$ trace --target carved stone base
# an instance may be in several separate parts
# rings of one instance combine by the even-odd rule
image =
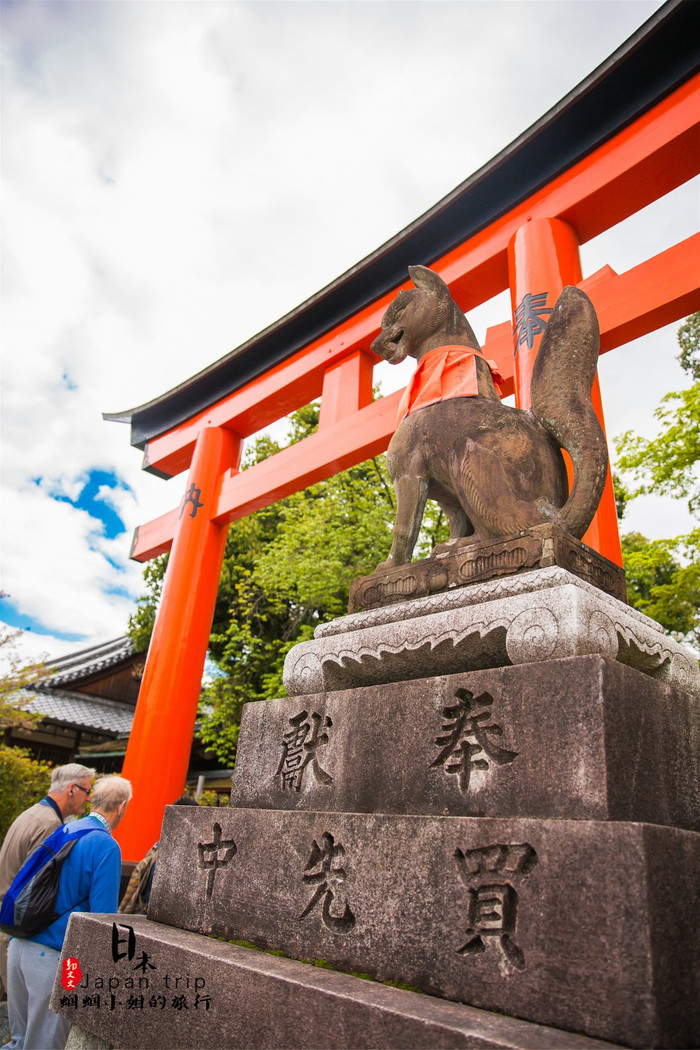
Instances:
[[[446,550],[430,558],[356,579],[351,586],[348,611],[352,613],[381,607],[398,602],[434,594],[475,583],[557,565],[623,602],[627,601],[624,570],[557,526],[547,523],[495,541],[472,542],[467,539],[457,541]]]
[[[693,697],[612,661],[590,656],[249,704],[244,709],[231,802],[240,807],[416,814],[631,820],[666,824],[700,830],[700,707]]]
[[[285,1048],[343,1050],[408,1047],[426,1050],[479,1047],[483,1050],[603,1050],[611,1044],[369,981],[239,947],[154,923],[142,916],[98,916],[78,914],[70,922],[63,953],[79,959],[83,977],[75,999],[57,983],[51,1006],[74,1022],[67,1046],[73,1050],[104,1050],[108,1047],[195,1050],[279,1050]],[[134,931],[134,959],[112,960],[112,922],[127,923]],[[147,969],[147,986],[130,991],[124,983],[144,978],[140,970],[134,971],[134,964],[145,953],[154,969]],[[128,938],[127,926],[119,926],[119,935]],[[109,990],[108,980],[118,982]]]
[[[638,1047],[694,1047],[700,1026],[700,884],[700,834],[638,823],[404,816],[169,807],[166,812],[148,918],[171,925],[282,950],[291,957],[322,959],[345,971],[360,971],[482,1008]]]
[[[284,685],[290,696],[508,665],[527,663],[595,653],[619,661],[659,679],[697,693],[700,687],[700,674],[697,658],[679,645],[656,622],[559,567],[550,567],[340,618],[316,628],[314,640],[294,646],[285,660]]]

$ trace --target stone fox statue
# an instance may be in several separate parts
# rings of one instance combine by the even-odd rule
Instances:
[[[540,346],[532,376],[530,410],[521,410],[501,404],[488,362],[484,359],[473,331],[440,276],[423,266],[412,266],[408,271],[416,289],[400,291],[385,313],[371,350],[394,365],[411,355],[419,366],[406,391],[399,414],[401,420],[389,446],[386,463],[396,491],[397,507],[391,552],[378,570],[410,562],[428,497],[434,499],[446,514],[451,538],[439,551],[466,537],[476,542],[511,534],[543,523],[554,523],[580,539],[594,516],[606,480],[608,460],[606,441],[591,404],[591,391],[599,350],[599,330],[595,311],[588,297],[575,287],[566,286],[553,309]],[[574,464],[574,483],[570,494],[561,449],[565,449]]]

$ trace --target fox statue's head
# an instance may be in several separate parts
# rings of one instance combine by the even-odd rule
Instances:
[[[448,286],[434,271],[422,266],[410,266],[408,271],[415,288],[410,290],[401,290],[385,312],[381,322],[381,332],[372,343],[371,350],[392,364],[398,364],[410,356],[418,359],[429,350],[445,345],[462,345],[480,349],[474,333],[464,315],[452,298]]]

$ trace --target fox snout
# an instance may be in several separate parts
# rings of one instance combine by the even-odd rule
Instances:
[[[404,328],[397,324],[381,331],[372,343],[370,349],[374,353],[391,363],[399,363],[405,359],[407,353],[402,344],[405,333]]]

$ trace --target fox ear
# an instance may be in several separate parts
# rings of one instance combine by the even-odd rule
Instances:
[[[434,295],[437,298],[450,298],[449,288],[439,275],[430,269],[420,265],[408,266],[408,273],[415,287],[421,291]]]

